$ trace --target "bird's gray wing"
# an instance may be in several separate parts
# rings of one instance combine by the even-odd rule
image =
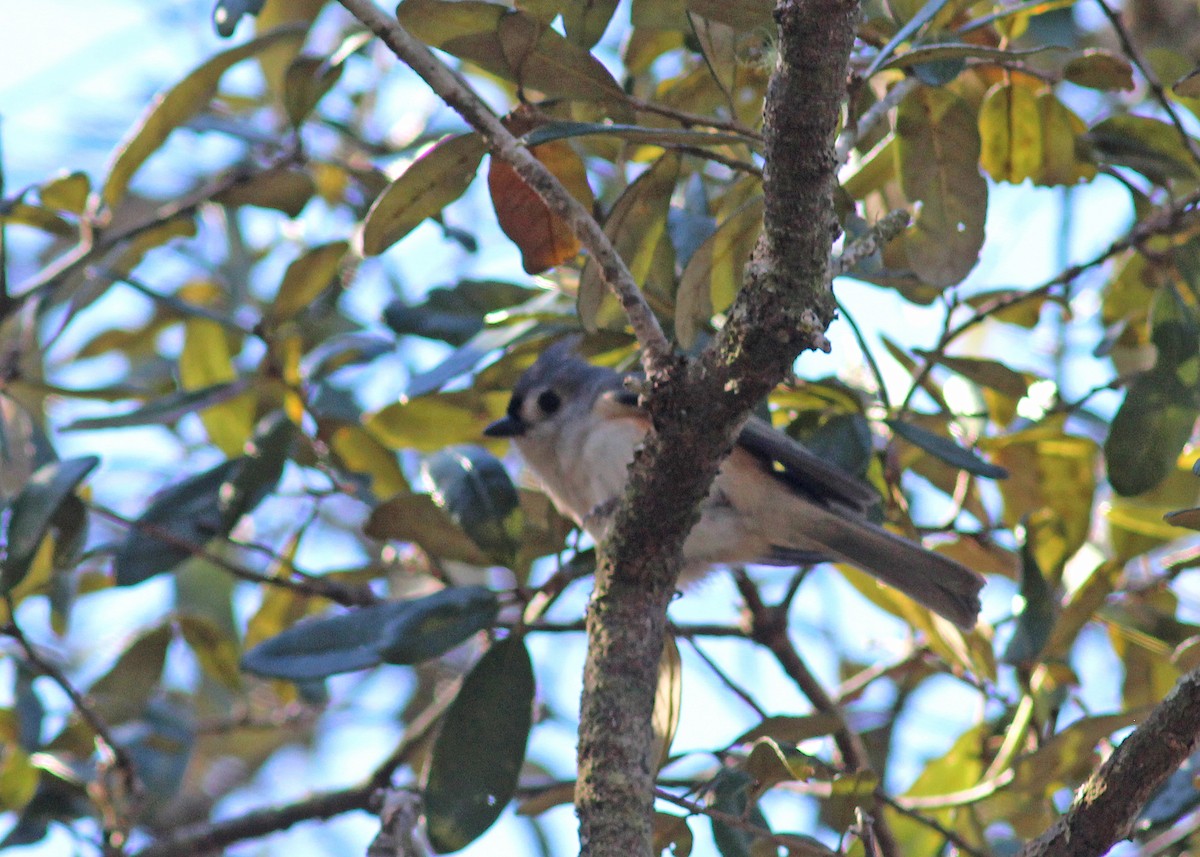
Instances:
[[[825,460],[759,418],[751,417],[742,430],[738,440],[739,445],[762,460],[780,465],[771,468],[774,476],[795,490],[822,504],[834,506],[865,516],[880,500],[878,493],[871,487],[835,465]]]

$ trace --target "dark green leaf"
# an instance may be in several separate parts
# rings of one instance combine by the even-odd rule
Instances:
[[[1187,389],[1172,372],[1152,371],[1135,378],[1129,386],[1124,400],[1113,419],[1104,446],[1109,481],[1117,493],[1126,496],[1142,494],[1159,484],[1172,470],[1180,452],[1188,441],[1197,416],[1197,410],[1193,400],[1194,392]]]
[[[560,120],[541,125],[521,138],[529,147],[552,141],[580,136],[599,135],[615,136],[627,141],[657,145],[726,146],[735,144],[744,145],[749,141],[746,137],[729,133],[671,128],[655,128],[615,123],[611,124]]]
[[[508,563],[515,555],[518,546],[508,527],[508,517],[519,507],[519,497],[506,470],[500,460],[482,447],[464,445],[448,448],[427,458],[422,466],[422,473],[432,486],[434,499],[478,546],[490,555]]]
[[[163,625],[145,632],[126,648],[109,671],[89,688],[88,693],[97,713],[110,723],[119,723],[140,716],[153,695],[161,690],[160,683],[167,650],[173,638],[171,627]]]
[[[466,640],[474,634],[490,626],[498,613],[499,604],[494,593],[485,587],[473,586],[448,588],[425,598],[405,603],[410,609],[390,619],[380,635],[377,646],[382,662],[394,664],[415,664],[437,657]]]
[[[1006,469],[985,461],[973,452],[942,436],[910,423],[894,420],[886,420],[889,427],[902,438],[946,463],[978,476],[993,479],[1003,479],[1009,477]]]
[[[296,427],[283,412],[278,411],[261,419],[247,447],[246,455],[239,459],[241,464],[221,487],[219,502],[222,519],[222,533],[230,532],[241,517],[256,508],[274,489],[282,475],[284,466],[292,453],[297,433]]]
[[[1052,591],[1045,579],[1036,559],[1034,547],[1029,541],[1034,538],[1033,532],[1029,531],[1021,549],[1022,560],[1020,590],[1021,605],[1016,612],[1017,622],[1013,636],[1009,641],[1001,658],[1004,663],[1025,667],[1032,667],[1050,637],[1056,618],[1056,606]]]
[[[259,644],[245,653],[240,661],[242,669],[255,675],[301,682],[321,679],[336,674],[364,669],[378,665],[381,659],[378,649],[381,633],[388,623],[409,610],[409,602],[388,602],[333,615],[306,620]]]
[[[711,807],[729,815],[742,818],[769,834],[770,830],[767,820],[756,802],[750,802],[754,781],[750,774],[742,770],[728,769],[719,772],[713,781]],[[721,857],[752,857],[755,835],[741,827],[734,827],[714,819],[711,823],[713,836]]]
[[[436,288],[429,291],[424,302],[414,306],[400,300],[391,301],[383,312],[384,321],[397,333],[442,340],[452,345],[462,345],[483,328],[486,316],[495,311],[519,305],[543,292],[542,291],[500,281],[463,280],[451,288]]]
[[[0,593],[9,593],[24,579],[41,543],[63,503],[79,484],[100,462],[97,456],[85,457],[47,464],[35,471],[28,483],[13,502],[7,529],[7,555],[0,567]]]
[[[221,36],[227,38],[232,35],[241,18],[246,15],[255,16],[260,12],[266,0],[218,0],[213,9],[213,19],[214,27]]]
[[[428,836],[435,850],[441,854],[465,847],[494,823],[515,792],[532,721],[532,708],[535,686],[531,662],[523,640],[513,635],[495,644],[473,668],[447,712],[441,730],[433,748],[425,794],[425,808]]]
[[[209,470],[169,487],[159,494],[136,522],[114,556],[114,572],[117,585],[123,586],[134,585],[158,574],[168,572],[194,552],[204,547],[209,540],[226,532],[220,493],[222,486],[235,477],[242,466],[242,459],[231,459]]]
[[[1165,186],[1171,179],[1194,180],[1197,175],[1197,168],[1190,154],[1181,141],[1175,128],[1165,122],[1153,118],[1128,115],[1107,118],[1089,130],[1085,136],[1094,156],[1102,162],[1128,167],[1141,173],[1154,182]]]
[[[180,390],[151,400],[141,407],[126,413],[103,417],[81,418],[65,426],[62,431],[92,430],[152,424],[166,424],[173,423],[185,415],[210,407],[238,396],[250,386],[250,379],[243,378],[234,381],[215,384],[192,390]]]

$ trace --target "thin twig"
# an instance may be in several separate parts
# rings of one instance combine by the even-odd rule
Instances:
[[[1185,148],[1189,153],[1196,165],[1200,167],[1200,147],[1187,131],[1179,115],[1153,70],[1142,58],[1120,16],[1105,0],[1095,0],[1113,28],[1126,56],[1147,82],[1156,100],[1169,117]]]
[[[972,857],[988,857],[987,853],[973,846],[967,842],[957,833],[945,827],[936,820],[903,805],[880,789],[876,789],[875,794],[876,799],[885,803],[895,811],[935,831],[961,852]]]
[[[765,720],[768,716],[767,711],[743,688],[735,682],[704,652],[695,639],[688,640],[693,650],[726,688],[748,705],[760,718]]]
[[[102,517],[150,536],[159,541],[213,564],[240,579],[255,583],[279,587],[309,595],[323,597],[344,606],[370,606],[380,600],[368,586],[352,586],[320,577],[306,576],[301,579],[277,577],[250,570],[231,561],[204,546],[193,543],[172,532],[166,527],[127,518],[109,509],[93,503],[88,507]]]
[[[28,663],[39,673],[51,679],[69,699],[73,708],[93,732],[96,745],[102,757],[111,757],[113,767],[119,775],[124,795],[136,804],[144,794],[144,788],[131,758],[123,747],[113,737],[111,727],[80,691],[76,689],[61,669],[40,654],[16,622],[13,601],[10,595],[5,598],[10,620],[0,631],[15,640],[20,646]],[[116,817],[105,823],[104,840],[108,843],[123,837],[128,828],[128,819]],[[116,808],[122,801],[113,800],[107,787],[103,790],[109,806]]]
[[[835,156],[839,167],[848,161],[850,153],[875,126],[887,116],[888,112],[898,105],[920,82],[914,77],[908,77],[898,82],[881,98],[863,113],[853,125],[848,125],[839,135],[835,143]]]
[[[806,857],[834,857],[836,853],[812,840],[787,835],[775,834],[739,816],[717,810],[675,795],[666,790],[655,788],[655,797],[687,810],[693,814],[706,816],[727,826],[750,833],[757,838],[788,849],[790,854]]]
[[[493,155],[509,163],[528,186],[536,192],[553,212],[565,221],[599,266],[607,283],[624,309],[642,348],[643,365],[652,373],[667,366],[671,347],[657,319],[626,265],[589,211],[570,194],[561,184],[503,125],[493,112],[456,72],[440,61],[427,46],[409,34],[394,16],[386,14],[370,0],[338,0],[343,7],[378,36],[397,57],[415,71],[445,103],[459,113],[468,124],[482,135]]]

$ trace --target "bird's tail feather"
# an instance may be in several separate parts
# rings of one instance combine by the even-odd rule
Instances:
[[[883,582],[905,593],[924,606],[945,617],[964,630],[974,628],[980,608],[979,593],[985,581],[980,575],[948,557],[935,553],[867,521],[850,519],[806,503],[803,531],[804,540],[818,543],[822,550],[871,574]]]

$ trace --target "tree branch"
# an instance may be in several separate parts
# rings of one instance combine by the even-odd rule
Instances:
[[[858,4],[852,0],[781,0],[776,9],[779,52],[764,110],[765,176],[765,230],[718,341],[693,364],[678,358],[662,372],[649,371],[646,403],[654,426],[634,460],[627,490],[602,551],[588,623],[589,646],[581,705],[577,802],[583,856],[639,857],[650,853],[653,778],[650,721],[667,606],[679,575],[681,546],[698,516],[698,509],[747,414],[785,375],[801,349],[828,347],[823,332],[835,312],[828,275],[829,250],[836,230],[832,202],[835,162],[831,145],[845,91],[846,68],[858,17]]]
[[[1166,698],[1153,710],[1140,727],[1131,733],[1079,790],[1070,809],[1038,839],[1026,844],[1019,857],[1093,857],[1107,852],[1116,842],[1128,838],[1143,807],[1153,791],[1200,746],[1200,668],[1184,676]]]
[[[371,30],[405,63],[424,80],[437,95],[483,137],[493,155],[509,163],[528,186],[533,189],[554,213],[565,221],[599,266],[605,280],[624,309],[642,348],[644,364],[648,370],[661,368],[671,348],[657,319],[624,262],[590,212],[570,194],[552,174],[503,125],[493,112],[459,75],[439,60],[428,47],[408,33],[394,16],[387,15],[370,0],[338,0],[343,7]]]

